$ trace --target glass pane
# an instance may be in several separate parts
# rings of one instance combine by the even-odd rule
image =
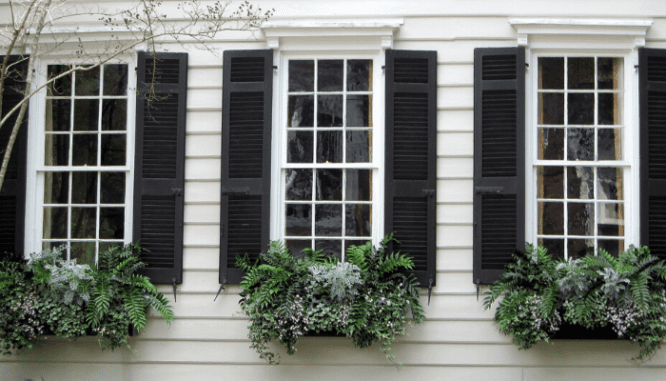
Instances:
[[[564,234],[564,203],[546,202],[538,202],[538,234],[554,234],[559,235]]]
[[[624,236],[624,205],[615,203],[600,203],[599,206],[598,231],[598,235],[605,236]]]
[[[348,236],[365,236],[370,237],[372,229],[371,220],[371,205],[365,204],[357,204],[355,205],[345,205],[346,225],[345,234]]]
[[[288,113],[289,117],[288,122],[289,127],[314,127],[314,96],[310,95],[306,95],[304,96],[289,96]]]
[[[317,163],[338,163],[342,162],[342,135],[343,135],[342,131],[321,131],[317,133]]]
[[[286,204],[286,236],[311,236],[312,218],[312,206],[308,204]]]
[[[77,264],[87,264],[92,267],[95,266],[95,242],[72,242],[70,249],[70,259],[75,259],[77,262]]]
[[[289,60],[289,92],[314,91],[314,60]]]
[[[84,71],[77,71],[75,75],[76,79],[75,82],[75,93],[77,96],[86,95],[99,95],[100,69],[99,67],[93,69]]]
[[[98,131],[98,124],[99,106],[98,100],[84,99],[76,99],[74,105],[74,131]]]
[[[104,65],[104,84],[103,95],[125,95],[127,87],[128,65],[122,64],[115,65]]]
[[[69,163],[69,149],[70,135],[63,135],[45,134],[45,159],[44,164],[47,166],[67,166]]]
[[[621,129],[598,129],[598,160],[621,160],[622,158]]]
[[[347,60],[347,91],[372,91],[372,82],[371,78],[372,74],[372,60]]]
[[[598,112],[599,124],[604,125],[616,125],[621,124],[620,111],[621,106],[621,102],[620,94],[606,93],[598,93]]]
[[[343,112],[342,101],[342,95],[320,95],[318,96],[317,127],[342,127],[342,116]]]
[[[291,252],[293,257],[298,258],[303,256],[302,250],[308,248],[312,248],[312,240],[299,240],[292,239],[288,240],[284,240],[287,247]]]
[[[567,204],[568,214],[568,234],[573,235],[594,235],[594,203],[570,203]]]
[[[318,60],[318,91],[342,91],[343,85],[343,60]]]
[[[564,258],[564,239],[548,239],[540,238],[538,241],[538,245],[547,249],[547,253],[556,259]]]
[[[594,93],[568,93],[568,125],[590,125],[594,124]]]
[[[126,174],[123,172],[101,172],[101,204],[125,204],[125,189]]]
[[[568,259],[575,259],[580,258],[588,254],[594,253],[594,239],[568,239]]]
[[[71,238],[96,238],[96,225],[97,209],[93,207],[71,207]]]
[[[603,167],[598,169],[598,187],[599,193],[597,197],[602,200],[623,200],[623,170],[620,168],[611,168]]]
[[[97,142],[98,144],[97,134],[78,134],[73,136],[73,156],[72,165],[77,166],[93,166],[97,165]]]
[[[97,203],[97,172],[72,172],[72,204],[93,204]]]
[[[345,250],[346,251],[343,252],[348,253],[349,248],[352,246],[360,246],[365,245],[368,241],[368,239],[359,240],[357,239],[346,239],[344,244]]]
[[[42,242],[42,249],[45,250],[52,250],[55,248],[60,248],[61,246],[66,246],[67,244],[66,242],[60,241],[53,242],[53,241]],[[68,248],[64,247],[62,251],[62,256],[65,257],[67,256],[67,249]]]
[[[69,172],[46,172],[44,182],[44,204],[68,204]]]
[[[43,222],[43,239],[67,238],[67,215],[68,207],[44,207]]]
[[[127,101],[124,99],[107,99],[103,100],[102,111],[102,131],[115,130],[126,130],[127,106]]]
[[[71,73],[54,81],[47,89],[47,96],[71,96],[71,83],[72,77]],[[49,65],[47,71],[48,69],[48,79],[53,78],[61,74],[70,69],[70,67],[65,65]]]
[[[320,236],[342,236],[342,205],[338,204],[319,204],[315,206],[315,235]]]
[[[124,246],[123,243],[119,242],[99,242],[99,253],[103,253],[115,247],[120,247]]]
[[[564,94],[560,93],[539,93],[539,124],[564,125]]]
[[[351,163],[366,162],[370,162],[371,160],[370,133],[369,131],[347,131],[346,135],[347,139],[346,144],[346,162]]]
[[[333,200],[342,201],[342,169],[317,169],[316,200]]]
[[[537,189],[537,198],[558,199],[564,199],[564,167],[537,167],[538,178]]]
[[[539,128],[539,160],[564,160],[564,129],[558,128]]]
[[[585,57],[587,58],[569,58],[567,67],[568,69],[568,89],[594,89],[594,58]]]
[[[568,186],[567,197],[571,199],[594,199],[594,185],[593,178],[594,180],[593,169],[590,167],[575,166],[577,167],[567,167],[567,180]]]
[[[70,131],[71,109],[71,101],[63,99],[46,99],[46,110],[45,131]]]
[[[568,160],[594,160],[594,129],[570,128],[567,132],[568,151],[567,156]]]
[[[348,95],[346,103],[346,127],[371,127],[370,113],[371,95]]]
[[[539,57],[539,89],[564,89],[564,57]]]
[[[600,57],[598,60],[598,76],[597,80],[599,89],[622,89],[622,58],[606,58]]]
[[[346,169],[346,193],[345,200],[364,201],[372,201],[372,175],[371,170]]]
[[[286,173],[285,188],[286,200],[312,200],[312,181],[313,171],[310,169],[288,169]]]
[[[114,208],[102,207],[100,210],[100,238],[105,239],[124,239],[124,212],[125,212],[124,208]]]
[[[289,131],[288,136],[288,144],[287,161],[290,163],[313,163],[313,132],[307,131]]]
[[[342,244],[340,240],[315,240],[315,250],[323,250],[323,252],[329,256],[334,257],[341,259],[342,253]]]
[[[125,134],[103,134],[101,138],[101,166],[124,166],[126,163],[126,138]]]
[[[621,252],[624,251],[624,240],[609,240],[599,239],[598,242],[599,249],[605,250],[614,257],[618,257]]]

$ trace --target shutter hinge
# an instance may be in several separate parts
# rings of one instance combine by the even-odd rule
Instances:
[[[172,278],[173,293],[174,297],[174,304],[176,301],[176,291],[177,289],[176,278]]]
[[[172,195],[177,196],[182,196],[183,194],[183,189],[181,188],[172,188]]]
[[[429,281],[428,292],[428,306],[430,303],[431,296],[432,290],[433,280],[431,277]]]
[[[272,66],[273,72],[277,74],[278,70],[278,66],[276,65],[274,65]]]
[[[223,276],[222,279],[222,284],[221,284],[219,289],[214,299],[215,302],[217,298],[223,289],[225,289],[224,285],[226,282],[226,277]]]
[[[638,72],[640,68],[640,66],[641,65],[637,64],[635,65],[634,66],[635,70]]]

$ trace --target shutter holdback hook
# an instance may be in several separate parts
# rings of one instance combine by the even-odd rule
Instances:
[[[215,302],[217,298],[223,289],[225,289],[224,284],[225,286],[226,281],[226,277],[223,277],[222,282],[218,291],[214,299]]]
[[[428,305],[430,304],[430,300],[432,291],[433,280],[431,277],[429,281],[428,292]]]
[[[172,278],[173,293],[174,297],[174,304],[176,301],[176,293],[177,289],[176,278]]]

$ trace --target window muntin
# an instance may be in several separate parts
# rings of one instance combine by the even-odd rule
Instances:
[[[297,253],[306,247],[321,249],[333,256],[344,259],[344,253],[350,245],[363,243],[373,238],[373,201],[375,169],[373,154],[373,59],[289,59],[288,66],[286,116],[283,126],[286,132],[284,146],[286,161],[281,172],[283,188],[283,237],[293,253]]]
[[[123,244],[127,234],[125,220],[128,197],[129,166],[127,157],[128,147],[128,64],[108,64],[88,71],[77,71],[61,78],[47,88],[45,107],[43,172],[42,247],[49,248],[65,244],[69,246],[68,257],[89,264],[95,263],[99,250],[104,250],[111,245]],[[47,65],[47,75],[52,77],[69,69],[68,65]]]
[[[625,217],[626,187],[625,174],[627,166],[623,145],[625,127],[623,119],[624,89],[623,59],[615,57],[593,56],[538,57],[538,68],[536,113],[537,143],[535,163],[536,183],[537,232],[538,244],[547,247],[549,252],[569,258],[576,258],[600,248],[616,254],[624,249],[626,235],[624,225]]]

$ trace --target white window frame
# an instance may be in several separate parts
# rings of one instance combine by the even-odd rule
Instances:
[[[371,240],[376,246],[384,237],[384,213],[385,151],[385,81],[384,70],[386,49],[393,47],[393,34],[403,23],[403,19],[374,19],[370,21],[356,20],[329,20],[308,20],[296,22],[267,22],[262,27],[268,47],[274,50],[274,63],[277,67],[274,72],[273,101],[273,121],[271,175],[271,217],[270,240],[283,240],[285,229],[285,185],[283,173],[284,169],[297,167],[302,165],[287,164],[286,153],[286,124],[288,100],[288,62],[292,59],[373,59],[372,152],[372,159],[371,163],[330,164],[330,168],[360,168],[372,170],[373,191],[372,198],[372,229]],[[326,164],[301,164],[306,168],[325,168]]]
[[[652,23],[652,19],[548,19],[523,18],[508,20],[517,32],[519,45],[525,47],[527,70],[525,87],[525,153],[526,240],[537,244],[537,181],[536,168],[540,163],[537,159],[537,118],[538,58],[548,56],[574,56],[583,57],[592,56],[617,57],[623,58],[624,77],[623,120],[623,143],[624,155],[623,160],[608,163],[625,168],[624,209],[625,249],[632,244],[638,244],[640,231],[639,146],[639,105],[638,94],[639,76],[635,68],[638,64],[638,48],[645,46],[645,36]]]
[[[44,87],[30,99],[27,157],[25,232],[24,252],[27,258],[30,253],[42,251],[44,193],[44,184],[45,172],[54,168],[44,166],[46,91]],[[135,57],[120,57],[105,64],[128,64],[127,93],[127,136],[126,154],[127,161],[125,166],[104,166],[105,170],[127,173],[124,229],[125,235],[124,244],[132,243],[134,174],[135,136],[136,83]],[[48,65],[61,65],[84,64],[85,62],[55,58],[53,59],[39,59],[35,61],[35,78],[33,87],[37,88],[46,82]]]

